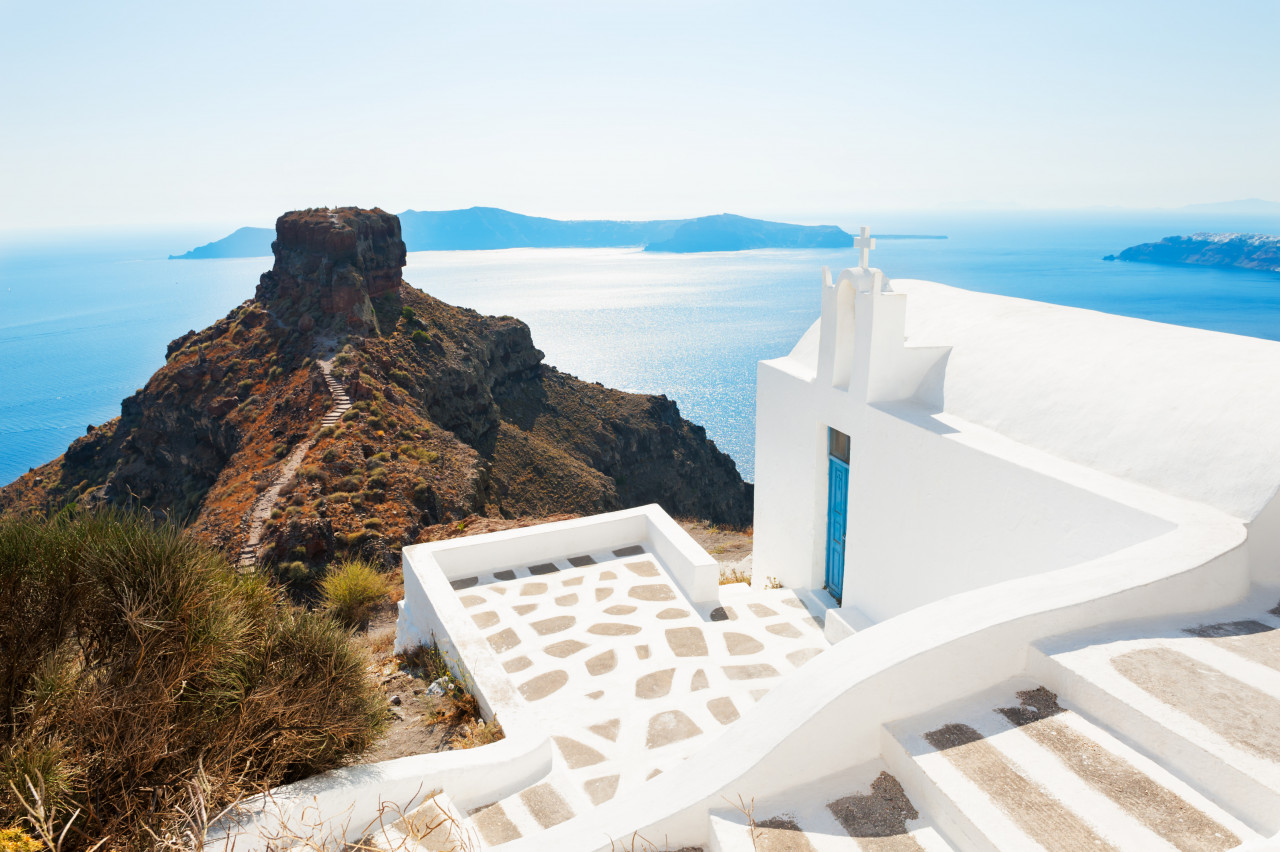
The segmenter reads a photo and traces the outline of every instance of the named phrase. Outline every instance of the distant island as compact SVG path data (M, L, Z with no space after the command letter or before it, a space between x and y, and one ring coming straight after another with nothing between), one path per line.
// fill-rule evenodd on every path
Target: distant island
M497 208L475 207L464 210L440 211L405 211L399 215L407 251L478 250L517 248L622 247L639 246L654 252L691 252L732 251L761 248L843 248L853 246L853 237L838 227L788 224L724 214L690 219L638 221L591 220L560 220L522 215ZM275 232L272 228L243 227L226 237L169 259L207 259L270 256ZM940 235L875 235L880 239L946 239Z
M1241 215L1266 215L1271 216L1280 215L1280 202L1255 198L1227 201L1190 204L1183 206L1181 210L1202 213Z
M734 251L767 248L842 248L853 246L853 236L835 226L806 226L757 220L730 214L721 214L686 221L678 227L670 238L646 244L645 251L678 253Z
M271 255L271 245L276 232L271 228L241 227L226 237L188 251L181 255L170 255L168 259L211 259L267 256Z
M1199 233L1189 236L1169 236L1157 242L1140 244L1125 249L1117 255L1107 255L1102 259L1174 265L1195 265L1236 268L1280 272L1280 236L1236 233Z

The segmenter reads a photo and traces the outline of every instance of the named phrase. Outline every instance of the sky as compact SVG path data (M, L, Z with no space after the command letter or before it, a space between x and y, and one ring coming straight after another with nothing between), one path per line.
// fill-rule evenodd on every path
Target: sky
M1252 197L1280 200L1280 49L1280 2L1003 2L666 0L333 2L0 2L0 229L200 223L268 226L285 209L352 204L400 211L491 205L561 219L678 217L726 212L813 222L838 211L1007 205L1031 208L1160 207Z

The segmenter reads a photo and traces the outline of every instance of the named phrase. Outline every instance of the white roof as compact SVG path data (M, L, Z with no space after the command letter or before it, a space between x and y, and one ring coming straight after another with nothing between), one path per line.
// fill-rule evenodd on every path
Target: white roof
M963 290L928 281L893 279L893 290L908 293L906 321L907 346L952 346L941 382L921 390L921 401L1056 456L1213 506L1238 518L1252 521L1280 486L1280 343Z

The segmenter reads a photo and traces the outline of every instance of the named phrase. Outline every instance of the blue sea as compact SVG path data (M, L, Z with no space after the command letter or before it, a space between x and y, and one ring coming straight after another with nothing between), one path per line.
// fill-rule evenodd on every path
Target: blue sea
M857 265L854 250L775 250L689 255L648 254L636 249L516 249L484 252L411 252L405 280L448 302L527 321L548 362L580 378L627 390L668 395L733 458L746 478L753 477L755 363L785 354L819 313L821 268ZM165 258L225 235L230 228L0 234L0 485L61 453L86 427L118 416L121 402L163 364L166 343L190 329L203 328L252 295L260 273L270 267L270 258L190 261ZM947 240L882 240L872 260L891 277L928 279L972 289L1280 341L1280 274L1107 262L1100 258L1134 244L1197 231L1280 232L1280 218L1101 211L1082 213L887 213L824 218L851 231L865 222L881 233L946 234Z

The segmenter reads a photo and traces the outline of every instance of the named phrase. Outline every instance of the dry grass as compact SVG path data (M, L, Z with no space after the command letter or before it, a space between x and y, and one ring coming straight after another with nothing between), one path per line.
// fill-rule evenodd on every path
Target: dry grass
M725 585L737 583L751 583L751 574L744 571L736 565L730 565L726 566L721 566L719 581L719 585Z
M497 719L485 722L479 704L469 683L458 678L453 672L460 667L450 665L447 657L435 642L416 646L398 655L400 664L414 675L429 683L448 677L448 687L435 705L432 723L459 728L449 741L450 748L457 749L473 748L500 740L505 736Z
M338 765L372 744L385 724L384 705L367 672L367 660L336 622L289 606L261 577L238 575L219 555L175 531L135 517L107 514L54 521L0 520L0 688L6 697L0 729L0 826L29 818L28 783L39 778L39 800L67 852L82 852L105 838L115 850L152 849L152 836L167 833L196 782L211 810L270 786L297 780Z
M387 578L369 563L361 560L348 560L332 566L320 582L321 603L323 610L342 624L350 628L365 625L377 607L388 599L389 584Z

